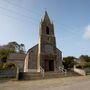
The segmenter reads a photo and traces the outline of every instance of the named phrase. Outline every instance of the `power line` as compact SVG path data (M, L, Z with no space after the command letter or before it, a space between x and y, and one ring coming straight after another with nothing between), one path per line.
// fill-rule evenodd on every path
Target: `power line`
M10 15L5 15L5 14L2 14L0 13L0 15L3 15L13 19L12 18L16 20L20 20L17 17L14 17ZM72 36L72 34L70 35L70 38L76 38L76 35L75 36ZM67 37L64 36L65 38L64 39L66 38L66 39L70 39ZM23 20L27 22L27 20ZM28 23L30 23L30 21L28 21ZM61 42L65 42L61 40ZM66 29L64 29L65 31ZM32 22L31 23L32 24ZM71 33L71 32L69 31ZM34 23L35 24L35 23ZM62 38L63 39L63 38Z
M73 35L73 38L76 38L77 34L76 36L76 33L73 32L73 33L70 31L70 27L68 30L68 28L64 26L64 30L69 31L69 33L72 33L70 36L71 37ZM10 15L5 14L7 15L4 16L7 16L11 18L19 20L20 18L19 19L16 17L14 17ZM30 23L32 21L26 20L23 21L28 21ZM35 24L34 21L33 23ZM4 14L3 13L3 15L4 15ZM65 30L65 28L66 28L66 29ZM67 38L67 37L66 36L66 38Z
M61 42L65 42L63 40L65 39L70 40L71 39L75 40L76 39L77 40L76 36L77 38L78 36L78 34L74 32L73 33L69 30L71 29L69 27L68 29L65 25L63 30L62 28L63 31L68 31L66 32L67 35L64 36L64 38L60 37L62 38ZM66 27L66 29L64 28ZM68 35L70 36L66 36ZM67 33L70 33L68 34ZM80 36L80 35L79 34L79 36Z
M7 0L1 0L3 1L10 4L11 5L13 5L22 9L27 11L28 12L33 14L40 15L38 12L34 11L31 10L19 5L14 3Z
M7 14L2 14L1 12L0 15L4 16L3 15L8 17L20 21L20 18L14 17L12 16ZM30 23L31 22L31 25L33 23L33 24L36 24L34 22L31 22L32 21L26 20L26 19L23 19L23 21L26 21L22 23L24 23L27 22ZM22 20L22 19L21 20Z
M23 9L29 12L30 13L32 12L34 14L36 13L36 15L39 15L39 13L36 13L37 12L31 11L30 9L27 9L27 8L23 7L16 4L7 0L3 0L5 2L9 3L9 4L19 7L19 8ZM76 33L72 31L70 31L71 28L72 30L76 30L70 26L64 24L61 24L64 25L64 28L66 27L69 32L72 33L71 35L72 35L76 37ZM26 18L30 16L23 15L21 14L21 16L22 16ZM12 12L19 14L16 12L13 11ZM5 10L6 8L4 8ZM9 10L10 12L11 10ZM74 33L75 35L73 35ZM69 27L67 28L67 27ZM68 29L69 28L69 30ZM64 30L66 30L64 29ZM67 26L67 27L66 27Z
M73 30L75 30L77 32L78 29L71 26L67 25L63 23L60 23L65 27L67 27L73 31L70 32L74 33Z
M78 37L76 36L80 34L78 33L79 29L76 29L71 26L66 25L61 23L61 27L59 28L63 27L64 29L62 30L67 32L65 33L69 33L70 37L72 36L74 38ZM70 34L71 34L71 35L70 36Z
M63 29L69 33L71 32L73 35L76 34L77 34L77 32L73 30L76 30L74 28L72 29L65 26L61 26Z
M67 38L65 39L68 39L68 37L71 39L71 38L78 39L76 38L78 35L77 33L72 33L69 29L68 31L68 27L67 29L62 29L69 32L69 34L67 35L70 35L65 37ZM80 36L81 35L79 35L79 36Z
M28 16L20 13L12 10L10 9L5 8L0 6L0 9L4 9L3 10L15 13L18 17L19 15L24 17L25 18L30 18L30 20L33 19Z

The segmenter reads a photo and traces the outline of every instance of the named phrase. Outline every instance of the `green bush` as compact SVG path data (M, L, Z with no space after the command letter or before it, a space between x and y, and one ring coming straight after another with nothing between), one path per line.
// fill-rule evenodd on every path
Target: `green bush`
M0 69L2 69L3 65L3 63L0 63Z
M7 62L3 64L3 69L15 69L16 67L16 65L15 64L10 62Z
M90 67L90 62L86 62L82 64L78 64L77 63L76 68L83 68Z
M80 65L76 65L76 68L82 68L82 66Z
M65 69L69 69L73 68L73 66L77 63L74 61L75 57L71 56L67 56L69 57L64 57L63 60L63 64Z
M2 63L5 63L7 59L8 54L10 53L14 53L15 51L8 48L4 49L1 49L0 52L0 59Z
M86 62L84 65L84 67L90 67L90 62Z

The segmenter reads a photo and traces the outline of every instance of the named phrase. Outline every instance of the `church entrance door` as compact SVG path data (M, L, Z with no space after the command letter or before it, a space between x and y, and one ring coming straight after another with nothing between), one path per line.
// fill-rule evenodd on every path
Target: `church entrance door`
M50 71L54 71L54 60L45 60L44 65L44 69L46 72Z

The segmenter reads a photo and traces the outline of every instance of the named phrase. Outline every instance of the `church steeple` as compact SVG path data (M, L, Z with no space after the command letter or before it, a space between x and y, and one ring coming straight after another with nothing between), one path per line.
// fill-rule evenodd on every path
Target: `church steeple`
M51 22L47 12L46 10L42 19L42 22L52 23Z
M47 12L46 10L43 17L41 20L39 31L39 35L40 33L39 37L41 38L41 35L46 35L47 37L51 35L52 36L54 36L54 26L52 22L51 22Z

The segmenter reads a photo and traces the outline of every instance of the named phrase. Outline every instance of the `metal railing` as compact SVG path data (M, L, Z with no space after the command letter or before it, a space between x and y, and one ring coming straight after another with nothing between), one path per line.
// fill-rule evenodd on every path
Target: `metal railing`
M67 70L62 67L59 67L59 71L63 73L64 73L65 77L67 74Z
M45 72L44 69L40 66L40 72L43 78L45 77L45 73L44 75Z

